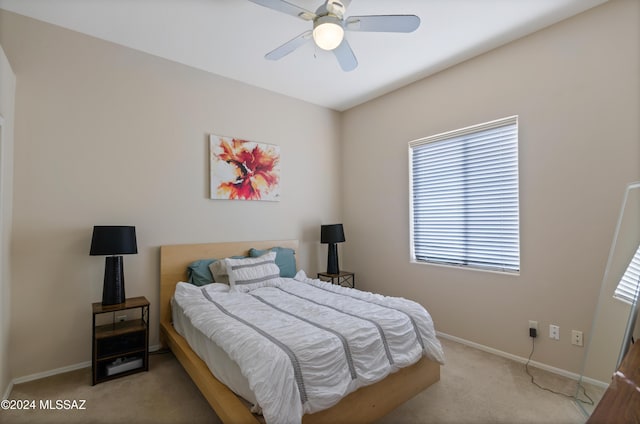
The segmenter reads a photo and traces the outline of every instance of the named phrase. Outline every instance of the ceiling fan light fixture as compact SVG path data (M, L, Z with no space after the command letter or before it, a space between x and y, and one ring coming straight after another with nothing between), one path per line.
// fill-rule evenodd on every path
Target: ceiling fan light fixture
M341 20L337 17L330 14L325 16L319 17L314 21L313 37L317 46L325 50L333 50L339 46L344 37L344 29L341 22Z

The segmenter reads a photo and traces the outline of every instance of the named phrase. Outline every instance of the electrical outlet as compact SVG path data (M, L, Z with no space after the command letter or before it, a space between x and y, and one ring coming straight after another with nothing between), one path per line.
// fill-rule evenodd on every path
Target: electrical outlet
M117 316L118 323L119 322L121 322L126 321L127 317L126 315L119 315L121 316Z
M572 344L578 346L583 346L583 332L576 330L572 330Z
M556 325L550 325L549 328L549 338L556 340L559 340L560 338L560 327Z
M538 333L538 322L533 320L529 320L529 336L532 337L537 337ZM534 330L536 331L531 331Z

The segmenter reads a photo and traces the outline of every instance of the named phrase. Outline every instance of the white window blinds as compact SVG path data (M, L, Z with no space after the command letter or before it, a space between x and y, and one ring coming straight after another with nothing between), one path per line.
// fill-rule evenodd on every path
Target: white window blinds
M637 299L640 288L640 246L639 246L630 262L614 292L614 297L627 302L633 303Z
M519 272L520 265L519 252L518 137L518 117L515 116L421 139L409 143L412 260L513 272Z

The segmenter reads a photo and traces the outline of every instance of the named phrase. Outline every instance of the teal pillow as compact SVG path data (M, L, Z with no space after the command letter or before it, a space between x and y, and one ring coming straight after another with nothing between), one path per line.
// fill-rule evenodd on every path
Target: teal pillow
M280 277L291 278L295 277L297 270L296 266L295 253L294 249L279 247L274 247L268 250L261 250L253 248L249 249L249 257L258 257L270 251L276 251L276 256L275 261L280 270Z
M197 286L200 286L212 283L214 282L213 276L209 268L209 265L218 259L202 259L193 262L187 266L187 270L188 282Z

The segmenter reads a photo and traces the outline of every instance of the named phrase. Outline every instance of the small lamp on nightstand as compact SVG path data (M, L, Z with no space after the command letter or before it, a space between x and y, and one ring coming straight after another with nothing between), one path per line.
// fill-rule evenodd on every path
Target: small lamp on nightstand
M328 247L327 274L339 274L339 267L337 247L336 243L345 242L345 238L342 224L334 224L330 225L321 225L321 243L330 245Z
M105 260L105 269L102 301L102 305L111 305L124 303L126 298L125 293L123 267L123 259L121 255L126 254L137 254L137 246L135 228L134 226L94 226L90 251L90 255L108 255Z

